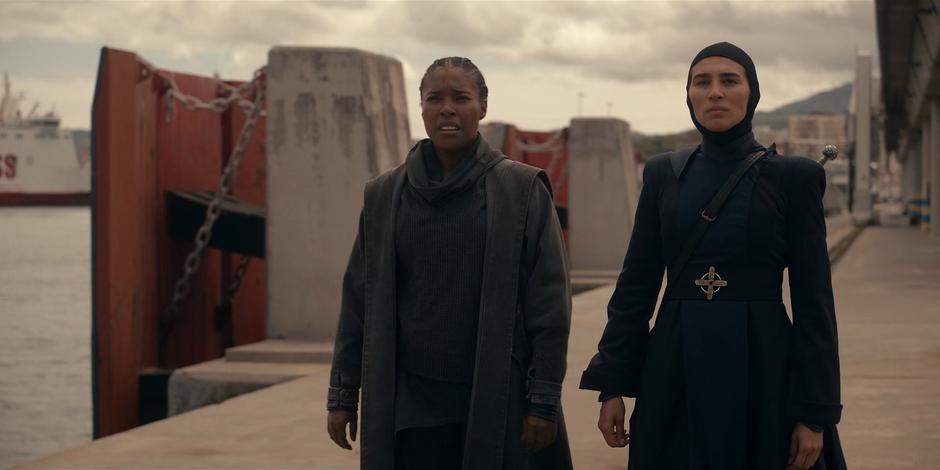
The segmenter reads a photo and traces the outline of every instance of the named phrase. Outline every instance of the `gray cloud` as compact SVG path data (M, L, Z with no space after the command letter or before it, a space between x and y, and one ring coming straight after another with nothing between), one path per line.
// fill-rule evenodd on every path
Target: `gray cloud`
M692 56L705 45L722 40L733 41L749 51L759 65L784 65L828 72L852 70L855 48L873 48L875 39L873 5L869 2L822 3L726 2L587 2L515 3L503 6L495 20L480 14L478 7L412 4L416 27L403 31L424 41L443 46L455 46L487 53L494 43L501 47L497 55L579 69L586 74L595 74L626 82L674 77L686 69Z
M279 44L356 47L401 58L409 72L409 92L416 87L421 72L433 59L446 55L467 55L489 75L504 77L502 85L518 97L526 96L532 85L519 81L538 79L545 94L568 93L569 88L602 87L620 109L633 109L652 98L650 92L666 86L671 94L675 83L684 77L691 57L703 46L721 40L735 42L754 56L769 101L792 99L851 78L856 48L875 49L874 5L872 1L653 1L553 1L407 1L263 2L259 1L205 2L57 2L3 3L0 19L0 39L31 38L92 46L109 45L139 51L167 66L186 66L193 73L206 73L218 68L233 78L242 78L264 62L266 49ZM649 127L666 128L671 118L664 115ZM531 119L543 124L550 118L540 115ZM551 122L564 122L561 109ZM37 60L56 62L54 56ZM647 96L629 96L642 90Z
M626 82L674 77L676 70L684 70L691 56L701 47L715 40L732 40L748 50L759 64L785 63L792 66L832 71L851 69L855 47L870 48L874 43L873 5L870 1L838 2L608 2L547 1L543 2L334 2L183 2L76 4L11 4L0 22L0 36L37 35L67 39L104 40L119 39L140 47L174 47L185 50L308 42L333 42L343 37L367 45L383 45L401 49L425 47L489 56L495 59L534 62L575 69Z
M380 23L390 22L388 30L392 36L410 36L423 43L429 43L443 47L478 50L490 47L517 44L522 40L524 29L520 28L518 10L512 9L493 8L491 4L476 4L468 2L405 2L400 9L390 10L387 16L379 19Z

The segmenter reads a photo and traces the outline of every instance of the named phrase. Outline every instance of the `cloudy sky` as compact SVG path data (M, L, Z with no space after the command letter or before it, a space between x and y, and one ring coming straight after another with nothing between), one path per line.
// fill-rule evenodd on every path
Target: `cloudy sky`
M217 71L223 78L244 79L265 63L268 49L275 45L333 46L354 47L393 56L404 64L413 136L422 136L417 88L423 70L438 56L460 55L472 58L485 74L490 90L489 119L511 122L526 130L562 128L579 110L579 93L583 93L581 115L613 115L629 121L636 132L655 133L691 128L684 100L685 76L689 61L702 46L719 41L731 41L749 51L757 64L762 90L761 110L766 110L852 80L855 50L877 51L873 1L706 0L694 1L463 1L344 1L322 2L280 1L32 1L0 0L0 70L10 73L14 91L23 91L46 107L54 104L66 127L87 128L100 47L105 46L133 50L159 67L207 75Z

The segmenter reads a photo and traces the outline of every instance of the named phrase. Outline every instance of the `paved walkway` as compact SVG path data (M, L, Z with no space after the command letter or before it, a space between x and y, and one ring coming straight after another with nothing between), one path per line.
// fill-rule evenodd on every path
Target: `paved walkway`
M918 229L873 227L865 230L834 270L843 383L842 394L845 407L840 431L849 466L852 470L940 469L940 240L930 239Z
M840 430L851 470L940 469L940 243L915 229L874 227L866 230L833 270L840 329L845 412ZM325 431L324 393L328 371L321 365L313 375L94 442L88 446L59 454L23 468L187 468L358 469L358 453L341 450L328 441ZM596 428L597 410L596 393L577 391L578 376L594 351L606 318L605 307L613 287L607 286L575 296L568 374L565 385L564 406L576 469L625 469L626 450L606 448Z

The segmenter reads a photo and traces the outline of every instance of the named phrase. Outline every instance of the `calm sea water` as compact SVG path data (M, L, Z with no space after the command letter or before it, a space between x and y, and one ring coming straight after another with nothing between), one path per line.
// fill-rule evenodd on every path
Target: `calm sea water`
M90 364L91 332L90 208L0 208L0 468L5 468L90 442L92 425Z

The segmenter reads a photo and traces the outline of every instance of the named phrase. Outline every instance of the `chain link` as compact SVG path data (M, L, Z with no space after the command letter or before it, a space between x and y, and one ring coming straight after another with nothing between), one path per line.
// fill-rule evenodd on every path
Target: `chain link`
M176 114L176 108L175 104L178 100L189 111L206 110L221 113L229 109L233 103L237 103L246 115L250 114L255 104L244 96L258 83L260 76L263 72L263 68L255 72L253 79L236 87L220 81L218 85L228 91L227 96L218 97L208 101L204 101L194 96L184 94L180 89L177 83L170 76L164 76L170 87L166 92L165 98L167 108L165 113L167 122L175 121Z
M250 255L243 255L234 273L233 278L220 303L215 310L215 323L216 329L220 331L226 327L229 323L232 315L232 301L239 290L248 267L252 259Z
M191 279L202 263L202 256L210 240L214 224L221 213L221 203L228 194L251 135L258 120L263 114L263 105L265 97L265 87L262 82L263 68L255 72L253 80L236 88L225 84L232 92L228 97L215 99L207 103L200 101L196 98L181 94L174 81L170 80L171 87L167 92L168 101L172 107L173 96L184 104L186 108L192 110L200 109L224 112L233 102L238 102L243 110L248 109L248 115L234 148L220 178L219 186L207 208L204 222L197 232L194 241L195 246L184 261L184 272L175 284L171 302L161 314L161 321L167 332L178 313L180 305L187 296L191 288ZM250 257L244 256L236 272L236 278L233 282L234 290L231 295L237 290L246 271ZM254 101L249 101L246 107L241 93L253 87L256 95Z
M235 271L232 282L229 287L227 295L227 300L229 303L231 300L239 290L243 279L247 271L247 269L252 259L251 256L244 255L241 260ZM226 299L222 299L224 303Z

